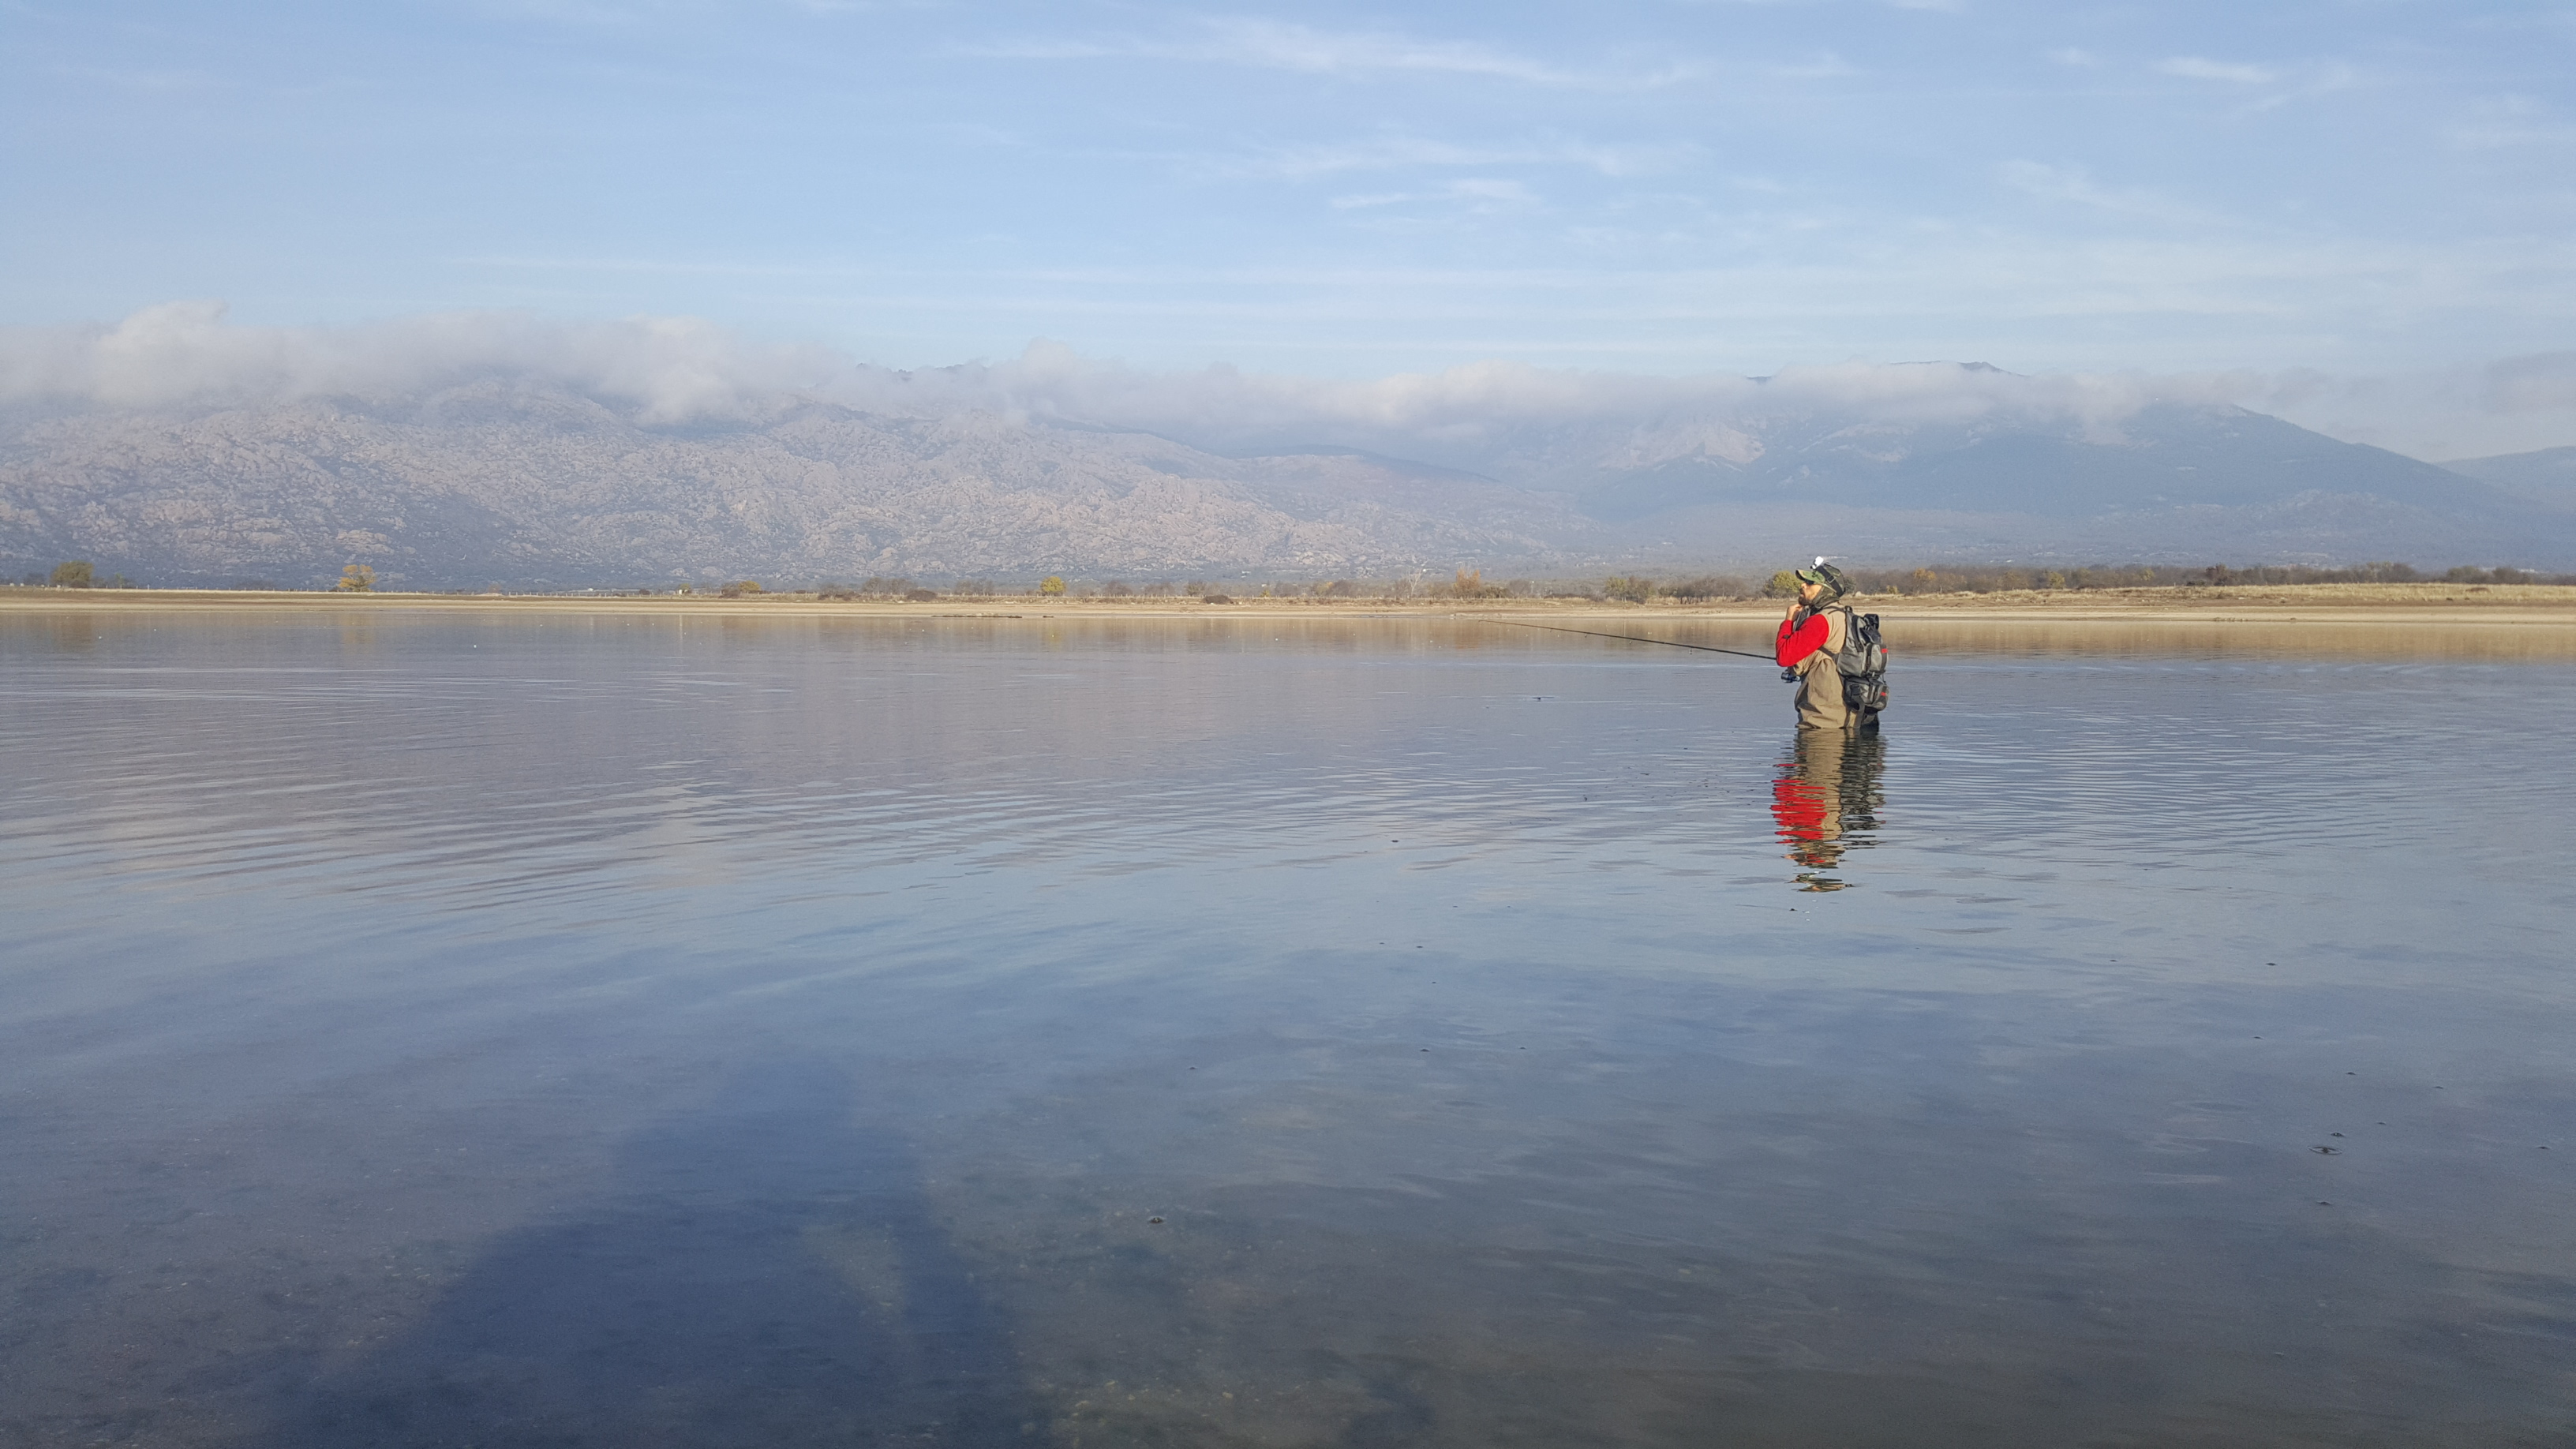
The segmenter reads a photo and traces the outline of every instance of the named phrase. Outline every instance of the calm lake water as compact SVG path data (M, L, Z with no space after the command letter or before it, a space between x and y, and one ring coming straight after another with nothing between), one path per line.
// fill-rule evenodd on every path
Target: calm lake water
M1893 619L1896 703L1880 742L1800 744L1777 672L1756 662L1471 623L101 615L1 616L0 1445L2426 1445L2565 1445L2576 1432L2576 1045L2568 652L2142 633L1942 637Z

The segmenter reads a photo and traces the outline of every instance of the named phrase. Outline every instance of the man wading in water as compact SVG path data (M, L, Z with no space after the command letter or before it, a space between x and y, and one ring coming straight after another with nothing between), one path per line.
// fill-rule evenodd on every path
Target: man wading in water
M1842 573L1819 558L1812 567L1795 570L1800 593L1776 635L1775 656L1785 678L1800 683L1795 701L1801 729L1841 731L1874 728L1885 702L1884 651L1877 647L1875 615L1856 621L1851 608L1835 603L1850 587ZM1871 672L1865 674L1846 673L1855 663Z

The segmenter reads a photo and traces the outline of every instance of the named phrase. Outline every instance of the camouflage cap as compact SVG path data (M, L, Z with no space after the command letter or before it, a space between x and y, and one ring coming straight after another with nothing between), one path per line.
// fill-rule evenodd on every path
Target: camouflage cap
M1804 585L1812 585L1824 588L1834 599L1851 592L1851 581L1828 561L1820 558L1812 566L1794 570L1794 576Z

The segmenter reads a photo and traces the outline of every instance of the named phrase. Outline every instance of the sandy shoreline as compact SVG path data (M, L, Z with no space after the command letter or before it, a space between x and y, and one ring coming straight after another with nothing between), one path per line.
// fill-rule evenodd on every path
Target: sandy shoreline
M1564 599L1380 600L1251 597L1214 605L1183 598L948 598L918 603L884 600L823 600L809 594L781 593L734 599L705 595L498 595L14 588L0 589L0 615L77 613L308 614L374 615L441 614L894 618L1190 619L1511 619L1578 626L1705 623L1741 626L1779 618L1783 605L1775 601L1631 604ZM1981 625L2118 623L2123 625L2274 626L2289 622L2385 627L2411 625L2576 631L2576 587L2548 585L2327 584L2302 586L2180 587L2072 591L1855 597L1854 606L1895 619Z

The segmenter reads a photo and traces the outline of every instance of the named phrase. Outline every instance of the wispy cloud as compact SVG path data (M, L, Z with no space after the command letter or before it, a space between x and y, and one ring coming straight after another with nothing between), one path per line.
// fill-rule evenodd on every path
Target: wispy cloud
M2250 109L2257 111L2266 110L2348 89L2362 82L2362 74L2353 67L2339 63L2329 63L2305 68L2293 77L2290 86L2256 102Z
M2083 49L2069 46L2050 50L2046 57L2054 63L2070 67L2093 68L2100 66L2101 62L2096 56Z
M2104 186L2095 181L2088 168L2078 165L2054 165L2022 159L2004 162L1996 168L1997 178L2009 187L2043 199L2067 202L2102 212L2172 223L2205 226L2218 222L2220 218L2146 188Z
M2271 67L2251 63L2226 62L2195 56L2167 58L2154 68L2161 73L2185 78L2226 82L2242 85L2267 85L2278 79L2280 73Z
M2287 65L2229 62L2194 56L2170 58L2156 65L2157 72L2182 78L2220 83L2239 93L2261 91L2236 112L2247 116L2350 88L2362 81L2361 73L2343 62L2313 62Z
M1477 42L1419 38L1394 31L1335 31L1268 19L1232 18L1205 20L1185 34L1161 36L1132 36L1102 39L1027 39L974 46L969 53L992 57L1043 60L1138 58L1235 65L1321 75L1439 74L1496 79L1548 87L1612 90L1646 90L1677 84L1700 73L1694 64L1669 62L1644 67L1572 68Z
M1344 173L1425 168L1485 168L1514 165L1572 167L1614 177L1636 176L1670 169L1688 159L1694 149L1685 145L1617 146L1566 139L1546 139L1522 143L1470 145L1422 137L1392 136L1342 144L1288 148L1254 156L1196 161L1192 165L1215 174L1303 179Z
M1362 210L1414 204L1445 204L1482 214L1522 209L1540 204L1540 198L1520 181L1501 178L1462 178L1426 192L1352 194L1333 198L1329 204L1338 210Z

